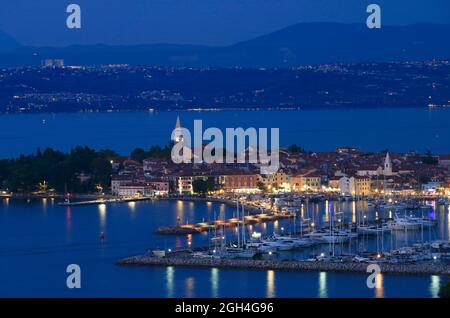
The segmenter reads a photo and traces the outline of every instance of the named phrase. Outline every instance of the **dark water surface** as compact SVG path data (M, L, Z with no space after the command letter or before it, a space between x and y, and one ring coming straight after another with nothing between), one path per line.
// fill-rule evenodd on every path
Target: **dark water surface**
M445 283L447 278L436 276L407 276L383 275L382 289L368 289L366 285L367 275L338 273L300 273L212 269L119 267L114 264L119 258L142 253L149 248L186 248L190 239L186 237L158 236L152 232L159 226L175 224L177 218L191 222L214 219L214 215L222 211L230 218L233 214L233 209L222 204L175 201L162 201L66 208L57 206L53 200L22 201L4 198L0 203L0 297L21 296L47 297L51 296L144 297L342 297L435 297L441 284ZM424 237L437 236L448 240L450 213L441 206L433 212L440 225L430 233L424 233ZM66 289L66 267L70 264L81 265L82 287L79 291ZM269 233L283 229L288 233L293 227L292 221L286 221L255 226L247 230ZM332 206L344 210L346 221L358 216L359 210L367 209L365 203L336 203ZM327 215L324 203L307 206L305 216L314 216L317 223L325 223ZM193 235L191 241L193 246L205 246L209 240L208 234ZM280 258L296 258L304 256L299 252L293 253L286 252ZM421 234L408 235L409 242L421 240ZM397 247L406 243L401 236L393 240ZM365 243L369 249L377 249L373 239ZM98 236L101 231L106 232L106 239L102 244ZM368 211L368 216L373 217L373 211ZM232 237L232 230L226 236ZM386 239L386 246L392 240ZM323 245L324 252L329 247Z
M163 112L147 113L139 112L115 113L34 114L12 114L0 115L0 158L14 156L35 151L37 147L52 147L65 151L76 145L87 145L97 148L109 148L126 155L135 147L147 148L152 145L165 145L170 141L171 132L174 128L177 114L181 117L182 126L193 129L193 120L203 119L203 128L216 127L223 129L240 127L269 128L280 128L280 144L284 146L295 143L311 151L333 150L337 147L352 145L364 150L379 151L387 149L394 151L404 151L417 150L423 152L430 150L437 153L449 153L450 127L450 109L407 108L393 109L385 108L373 109L369 108L355 109L321 109L315 110L289 111L231 111L209 112Z

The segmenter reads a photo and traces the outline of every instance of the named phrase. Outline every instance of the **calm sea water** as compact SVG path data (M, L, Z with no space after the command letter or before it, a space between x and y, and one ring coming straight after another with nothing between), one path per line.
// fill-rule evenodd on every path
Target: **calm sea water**
M51 200L24 201L3 199L0 203L0 297L22 296L47 297L53 296L68 297L232 297L436 297L440 285L446 282L447 278L436 276L409 276L383 275L382 288L374 290L366 288L367 275L338 273L299 273L212 269L121 267L115 265L115 261L123 257L144 253L145 249L160 248L186 248L190 239L185 236L158 236L152 232L159 226L173 225L179 217L185 222L194 222L213 219L221 211L228 217L233 216L233 209L222 204L173 201L140 202L124 204L62 208ZM373 218L375 212L368 210L365 203L335 203L329 203L328 208L325 203L311 204L305 207L304 216L313 218L318 224L326 223L333 210L343 210L346 221L358 219L361 211L365 211L369 218ZM399 246L430 237L449 238L450 211L438 207L429 214L440 222L438 226L430 232L409 234L407 240L402 236L385 239L385 249L390 243ZM78 290L66 289L66 266L73 263L81 266L82 289ZM286 220L281 222L249 227L247 232L256 231L268 233L293 230L294 222ZM192 246L203 246L209 243L209 234L192 235ZM377 250L376 240L372 239L355 248ZM295 258L304 257L303 253L284 252L279 258ZM102 231L106 233L105 242L100 242L99 235ZM227 237L233 237L233 230L229 230ZM322 250L326 252L329 247L323 245ZM318 253L317 249L307 253Z
M175 224L178 217L190 222L214 219L214 215L222 211L228 216L233 216L233 210L225 205L185 202L142 202L116 205L61 208L51 200L30 202L4 199L0 204L0 297L21 296L52 296L75 297L79 296L146 297L388 297L436 297L440 285L447 279L439 276L407 276L383 275L383 289L371 290L366 288L366 275L327 273L288 273L284 272L173 268L125 268L114 265L116 259L141 253L150 248L185 248L188 244L189 238L158 236L152 232L159 226ZM339 146L352 145L365 150L383 150L387 148L397 151L415 150L448 153L450 134L450 109L400 109L323 110L256 112L179 112L183 126L192 129L194 119L203 119L203 127L231 127L280 128L280 144L285 145L296 143L309 150L331 150ZM97 148L111 148L124 155L136 147L167 144L177 116L176 112L131 113L103 113L0 115L0 158L33 152L37 148L53 147L65 151L76 145L86 145ZM449 212L437 207L431 214L440 222L434 231L383 238L383 243L370 240L348 246L339 246L337 251L376 250L381 248L398 247L417 241L438 237L449 239ZM306 206L305 217L312 217L318 224L327 222L327 211L345 211L346 221L354 220L364 210L373 218L375 213L363 205L336 206L335 202L330 208L326 204ZM66 266L73 263L80 264L82 271L82 289L69 291L66 286ZM294 230L291 220L247 229L268 233ZM281 259L302 258L322 250L315 249L302 252L280 254ZM209 243L208 233L192 236L192 246L203 246ZM102 244L97 237L104 230L106 238Z
M192 129L194 119L202 119L204 129L211 127L225 128L230 127L280 128L280 145L287 145L295 143L313 151L332 150L337 147L351 145L366 150L386 150L402 151L417 150L423 152L429 150L441 153L450 153L449 141L450 139L450 109L407 108L395 109L384 108L376 109L328 109L293 111L232 111L210 112L166 112L144 113L140 112L118 113L35 114L0 115L0 157L8 157L35 151L37 147L53 147L65 151L76 145L87 145L97 148L111 148L124 155L129 153L135 147L148 147L152 145L166 145L170 139L171 131L175 127L176 115L180 115L183 126Z

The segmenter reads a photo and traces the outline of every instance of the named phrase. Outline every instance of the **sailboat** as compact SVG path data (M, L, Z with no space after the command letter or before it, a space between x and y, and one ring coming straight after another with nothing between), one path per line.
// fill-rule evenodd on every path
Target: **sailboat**
M237 224L237 245L234 245L221 249L220 253L219 253L221 257L234 259L237 258L253 258L257 254L258 250L246 244L245 239L246 241L245 224L245 217L244 208L242 204L242 217L240 216L239 201L237 201L237 214L236 216L238 220L240 220ZM242 223L242 226L239 225Z

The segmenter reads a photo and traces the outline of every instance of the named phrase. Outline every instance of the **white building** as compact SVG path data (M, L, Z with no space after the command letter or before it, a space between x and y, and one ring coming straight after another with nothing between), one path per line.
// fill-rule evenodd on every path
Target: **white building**
M119 187L118 194L119 196L123 196L127 197L132 196L150 196L154 194L154 191L152 187L148 185L138 184L126 184L128 185L123 185Z
M436 193L437 191L440 187L440 183L436 182L430 182L422 185L422 190L427 193L432 194Z
M342 177L339 181L339 187L341 193L346 195L361 196L365 196L371 194L371 180L369 177L357 176L355 177Z

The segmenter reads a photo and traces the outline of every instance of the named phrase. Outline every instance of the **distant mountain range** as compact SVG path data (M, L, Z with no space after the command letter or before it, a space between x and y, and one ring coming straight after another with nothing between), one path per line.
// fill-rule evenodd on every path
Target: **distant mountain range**
M450 25L420 24L405 26L385 26L380 29L369 29L363 24L317 23L300 23L260 37L228 46L218 47L161 44L126 46L92 45L86 46L72 46L61 48L40 48L20 46L18 42L0 32L0 66L39 65L44 58L64 58L69 65L117 64L206 67L290 67L311 64L321 64L337 62L374 62L437 59L450 58L450 43L447 38L450 33Z
M10 36L0 30L0 53L10 52L11 51L20 47L21 45L20 43Z

